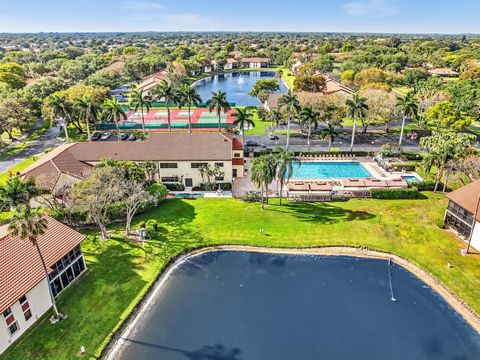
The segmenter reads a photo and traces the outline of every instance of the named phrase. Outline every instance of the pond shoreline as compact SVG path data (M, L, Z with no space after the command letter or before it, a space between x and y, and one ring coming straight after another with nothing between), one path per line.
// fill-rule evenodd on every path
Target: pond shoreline
M101 353L100 358L111 360L117 359L124 345L124 339L131 333L159 292L166 290L165 286L170 274L185 261L192 257L215 251L226 251L247 252L271 254L299 255L342 256L372 259L389 260L402 267L425 283L437 294L449 304L451 308L461 316L476 332L480 334L480 316L464 302L441 283L431 274L425 271L415 264L399 256L386 252L373 250L363 247L335 246L296 248L288 248L262 247L242 245L219 245L200 248L179 254L171 259L152 284L142 299L132 311L124 322L115 333Z

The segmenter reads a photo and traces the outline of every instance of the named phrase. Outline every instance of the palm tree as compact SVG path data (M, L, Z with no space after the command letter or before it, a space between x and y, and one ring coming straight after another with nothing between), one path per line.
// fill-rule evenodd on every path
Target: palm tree
M361 118L365 117L368 106L366 103L366 98L359 96L359 94L354 94L352 99L347 99L346 104L348 109L348 113L353 119L352 139L351 140L350 151L353 151L354 139L355 138L356 126L357 117Z
M396 108L400 110L403 116L399 141L399 145L401 147L404 130L405 122L407 117L414 118L418 115L418 104L413 97L414 93L410 91L406 96L397 100Z
M79 115L80 119L84 118L86 125L87 133L87 137L88 141L91 141L90 126L90 122L92 118L96 118L98 114L98 108L89 96L84 96L83 98L77 101L73 106L79 111Z
M275 72L275 77L279 79L281 79L283 75L283 70L281 69L277 69Z
M268 187L276 176L277 166L277 162L275 158L271 155L264 155L253 159L251 163L251 179L255 186L260 189L261 193L262 201L262 211L264 208L265 198L268 205Z
M8 229L10 234L15 237L19 236L23 240L28 239L35 248L42 264L45 275L48 281L49 272L37 241L40 236L46 232L48 225L48 221L41 213L39 209L33 209L27 206L24 206L17 210L12 217ZM56 304L50 285L48 285L49 293L56 318L60 315L58 310Z
M274 128L274 123L277 127L282 120L283 116L280 110L276 109L271 109L273 110L269 110L267 114L267 119L271 122L272 128L272 132L274 132L275 126Z
M171 84L165 80L162 80L159 85L155 87L154 94L160 99L164 99L165 104L167 111L168 128L171 133L171 118L170 105L171 103L176 104L180 101L180 94L178 90Z
M218 126L219 132L221 129L221 112L227 113L230 109L231 109L225 93L220 90L216 91L218 92L212 92L212 97L210 101L209 107L209 111L212 112L215 110L217 114L218 118Z
M145 132L144 110L145 108L147 112L151 110L152 104L152 100L147 96L143 96L143 92L137 89L133 89L129 94L129 97L130 105L133 106L135 112L136 112L140 109L141 113L142 123L142 130L144 134Z
M293 165L296 161L293 151L281 151L276 154L277 166L276 178L280 186L279 197L280 195L280 207L282 204L282 198L283 188L284 182L292 177L293 173Z
M117 98L113 97L112 99L106 99L102 105L104 112L104 114L107 120L115 122L117 128L118 136L118 141L120 141L120 132L119 123L121 119L126 120L127 116L122 106L118 103Z
M192 132L191 113L191 105L196 106L198 107L202 100L195 87L188 85L189 84L184 84L181 89L181 92L186 103L188 107L189 125L189 131Z
M307 142L308 146L308 152L310 149L310 141L312 125L315 129L316 128L320 119L320 114L319 112L314 110L311 106L307 106L302 109L302 110L300 114L300 118L303 123L307 126L308 126L308 138Z
M328 137L329 141L328 149L329 151L331 150L331 146L336 136L337 137L339 135L338 132L335 131L335 125L327 121L326 123L327 127L321 130L320 136L322 139Z
M289 146L290 128L290 124L294 116L297 115L300 110L300 104L297 96L293 94L290 89L287 94L283 95L278 102L279 107L285 109L287 112L287 134L286 149L287 151Z
M21 207L30 207L30 200L45 193L46 190L41 189L36 186L34 178L30 177L24 180L17 176L8 179L4 185L0 187L0 203L4 203L2 204L10 209Z
M242 141L244 145L245 143L245 128L247 127L251 127L251 128L255 127L255 123L253 119L253 115L248 108L237 108L237 111L235 115L234 114L235 119L233 123L233 125L238 128L236 129L241 129L242 135Z
M47 99L47 106L48 106L52 109L54 117L62 117L65 122L66 115L67 117L66 104L66 99L58 95L52 94ZM62 124L62 125L64 129L66 142L69 142L69 137L68 133L67 124Z

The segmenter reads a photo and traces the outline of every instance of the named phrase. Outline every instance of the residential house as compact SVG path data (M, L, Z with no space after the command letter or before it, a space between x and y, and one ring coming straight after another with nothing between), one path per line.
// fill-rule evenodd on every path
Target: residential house
M271 65L271 60L268 58L254 57L248 58L244 57L243 59L242 57L242 67L247 68L269 68Z
M104 142L82 142L70 144L59 149L53 154L48 154L21 173L23 177L35 177L39 183L50 189L57 189L68 181L72 182L77 181L90 171L92 167L103 159L124 160L137 162L148 161L156 161L158 168L157 180L164 183L181 182L187 187L197 186L204 182L199 170L203 165L217 166L223 171L223 175L215 180L220 183L231 182L234 177L242 177L244 172L243 147L242 141L230 135L218 133L191 133L151 133L147 141L133 142L108 141Z
M270 93L267 100L264 104L264 108L269 111L270 110L278 108L278 103L280 99L284 94L280 93Z
M224 70L232 70L240 67L240 63L234 58L228 58L224 67Z
M83 235L48 216L46 232L38 237L38 245L45 261L49 274L46 278L40 258L35 248L29 240L24 240L8 233L7 226L0 227L0 318L0 354L3 352L52 307L49 291L49 285L55 298L85 271L86 267L80 245L84 238Z
M428 72L431 76L446 77L458 77L459 75L459 73L450 68L444 67L442 68L436 68L428 70Z
M167 72L164 70L159 72L158 72L146 77L138 84L137 88L145 95L150 95L153 88L158 85L164 80L166 80L167 76Z
M480 179L467 185L448 194L447 197L449 200L448 206L446 210L444 219L446 226L452 229L463 239L467 241L471 240L471 246L480 252L480 211L479 207L480 203Z

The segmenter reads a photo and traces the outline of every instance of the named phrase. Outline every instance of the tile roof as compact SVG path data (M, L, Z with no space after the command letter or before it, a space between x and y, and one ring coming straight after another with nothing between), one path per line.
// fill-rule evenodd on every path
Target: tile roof
M260 63L267 63L271 61L270 58L254 57L244 57L246 58L242 58L242 62Z
M480 179L467 185L448 194L447 193L447 198L453 202L457 204L466 210L470 213L475 214L480 194ZM480 221L480 210L476 217L477 221Z
M241 140L237 138L233 138L232 150L243 150L244 148Z
M283 97L284 94L280 93L271 93L268 98L267 101L267 105L269 109L274 109L278 107L278 103L281 97Z
M436 68L428 70L428 74L429 73L432 75L458 75L459 73L450 68L445 67L443 68Z
M5 232L6 227L3 227L3 232L0 236L0 313L17 301L22 296L45 278L45 274L36 250L34 246L27 240L23 240L19 237L14 237ZM83 241L85 236L52 218L47 217L48 224L47 231L37 239L39 247L49 268L70 251Z

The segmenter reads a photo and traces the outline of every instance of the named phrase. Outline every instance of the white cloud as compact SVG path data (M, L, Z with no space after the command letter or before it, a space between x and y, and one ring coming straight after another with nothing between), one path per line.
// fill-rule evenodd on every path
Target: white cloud
M137 1L134 0L130 1L123 1L121 4L122 7L134 10L156 10L165 9L166 6L159 2L155 1L151 1L145 0L147 1Z
M373 15L374 16L386 16L395 14L399 12L399 8L394 0L366 0L362 1L355 1L347 3L343 5L343 9L348 15L355 16Z

